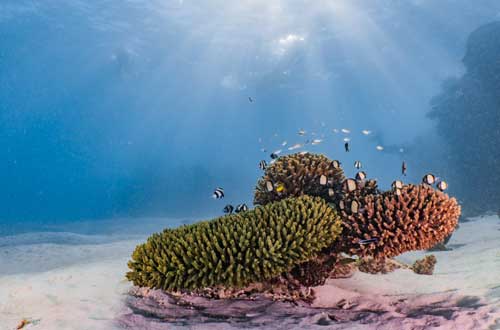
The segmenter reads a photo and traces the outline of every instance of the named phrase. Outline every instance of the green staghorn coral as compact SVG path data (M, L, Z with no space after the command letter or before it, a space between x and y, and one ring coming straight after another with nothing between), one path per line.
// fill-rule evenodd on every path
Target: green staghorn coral
M163 289L167 291L193 290L221 285L228 287L242 287L251 283L268 280L290 270L295 266L316 257L322 250L332 245L341 231L341 221L335 212L323 199L306 196L290 198L238 214L221 217L216 219L174 229L168 229L160 233L153 234L144 244L137 246L128 265L130 270L125 276L137 286Z

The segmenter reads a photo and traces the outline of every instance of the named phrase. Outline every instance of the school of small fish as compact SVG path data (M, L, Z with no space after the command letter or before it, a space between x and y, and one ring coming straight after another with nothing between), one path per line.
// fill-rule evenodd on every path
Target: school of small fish
M315 146L324 142L325 134L318 134L314 132L307 133L303 128L297 131L298 136L303 136L307 135L314 136L320 135L321 138L307 139L302 143L295 143L286 149L292 151L302 148L308 144ZM355 179L345 179L343 186L343 190L350 192L358 189L358 183L362 185L367 176L365 171L358 171L355 176ZM431 186L435 184L437 189L443 192L448 189L448 183L436 177L432 174L428 173L422 179L423 184ZM228 204L222 209L225 214L239 213L247 211L248 207L244 202L235 206ZM271 161L261 160L259 163L260 170L264 171L278 159L283 150L279 149L270 154ZM268 192L274 191L279 194L286 190L284 183L274 183L267 180L266 187ZM400 195L404 185L401 180L395 180L391 186L396 195ZM226 196L223 187L217 187L211 196L215 199L222 199ZM351 152L351 138L348 136L343 138L345 152ZM347 128L333 128L332 131L335 135L340 132L347 135L351 134L351 130ZM333 181L322 174L319 179L319 184L325 186ZM378 241L377 237L372 238L359 241L361 245L374 243ZM402 161L401 166L401 175L406 176L408 168L406 161ZM350 206L352 212L357 213L359 210L359 202L353 201ZM337 160L333 160L331 164L332 168L341 168L341 162ZM362 168L362 161L356 160L353 165L358 170ZM336 192L333 188L328 187L328 196L334 196ZM360 132L366 136L372 134L371 130L365 129ZM385 148L381 145L376 145L375 149L382 152ZM283 148L288 145L288 141L284 140L280 143ZM346 206L342 200L338 205L343 210ZM261 151L267 154L267 148L262 147ZM263 138L258 138L259 145L263 142ZM253 103L255 101L248 96L249 102ZM304 154L308 153L306 150L299 153ZM323 121L321 127L327 126ZM279 133L274 133L273 136L277 137ZM404 152L403 147L398 150Z

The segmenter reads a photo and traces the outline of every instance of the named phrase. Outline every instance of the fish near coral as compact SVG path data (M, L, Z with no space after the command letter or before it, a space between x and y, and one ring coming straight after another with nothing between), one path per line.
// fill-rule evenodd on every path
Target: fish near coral
M340 218L324 200L318 197L302 196L298 198L290 198L258 207L253 210L173 229L167 229L148 238L146 243L137 246L128 265L130 270L125 276L137 286L161 289L168 291L195 290L210 287L222 286L228 288L237 288L271 279L285 272L291 271L295 266L315 259L325 249L333 245L342 230Z
M460 207L455 198L451 198L447 195L427 185L407 185L397 191L391 191L381 194L370 194L358 197L357 200L360 204L359 211L355 213L345 208L340 208L340 212L344 222L343 237L344 246L340 250L351 255L379 257L394 257L408 251L423 250L428 249L441 242L455 230L461 212ZM378 241L374 244L359 245L359 242L377 237Z
M336 197L333 192L340 189L344 178L343 171L340 167L338 161L332 161L322 155L307 153L297 153L281 157L273 164L268 166L263 176L257 183L254 198L254 204L258 205L262 205L289 197L297 197L302 195L319 196L329 202L335 201ZM283 183L283 191L277 191L274 184Z

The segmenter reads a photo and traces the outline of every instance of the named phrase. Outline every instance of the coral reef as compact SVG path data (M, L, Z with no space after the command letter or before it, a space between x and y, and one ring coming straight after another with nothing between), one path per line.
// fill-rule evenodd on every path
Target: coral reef
M433 255L428 255L421 259L416 261L415 262L411 267L411 268L415 273L425 275L432 275L437 261L436 257Z
M391 191L379 195L375 194L369 194L365 196L356 196L352 199L358 203L357 212L353 212L350 207L341 208L341 214L343 218L343 229L342 236L338 243L338 249L349 254L362 257L371 256L376 258L393 257L408 251L428 249L442 241L454 230L457 225L460 214L460 207L455 199L428 186L422 185L407 185L402 188L399 195ZM369 240L367 244L363 243Z
M258 205L262 205L289 197L296 197L304 195L318 196L329 202L333 202L337 201L336 194L341 189L341 184L344 180L344 174L342 169L326 157L322 155L307 153L297 153L281 157L274 163L267 168L262 178L258 181L254 198L254 204ZM274 188L278 186L283 186L282 192Z
M291 271L289 275L301 285L308 287L314 286L323 285L328 278L330 277L336 266L337 262L337 256L333 254L323 254L315 258L302 264L298 265Z
M138 286L163 289L167 291L192 290L221 285L229 287L242 287L251 283L269 280L291 269L297 265L313 259L324 249L331 246L341 231L341 221L333 209L323 199L303 196L298 198L290 198L245 212L174 229L168 229L161 233L153 234L146 242L136 248L129 263L130 270L127 274L127 278Z
M449 79L443 84L442 92L432 100L432 110L428 116L435 121L437 129L445 145L435 149L437 152L429 153L430 143L435 143L435 139L426 143L421 143L421 147L413 153L416 161L426 154L436 161L440 160L443 164L438 164L443 172L447 173L448 180L453 182L453 190L463 205L468 216L483 214L487 211L494 211L500 202L500 176L490 174L497 168L500 157L500 149L497 144L500 139L500 112L498 108L500 101L500 62L497 57L500 52L500 22L496 21L482 26L472 32L467 41L467 50L463 60L466 70L462 77Z

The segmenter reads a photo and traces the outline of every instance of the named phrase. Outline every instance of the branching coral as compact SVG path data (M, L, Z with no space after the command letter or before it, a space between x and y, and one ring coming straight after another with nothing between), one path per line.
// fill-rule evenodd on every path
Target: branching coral
M228 287L240 287L256 282L268 280L290 270L295 266L317 257L322 250L332 245L341 231L341 221L335 212L323 199L306 196L290 198L245 212L174 229L169 229L151 236L146 243L138 246L132 256L129 266L130 270L126 277L136 285L173 291L198 289L220 285Z
M289 197L296 197L304 195L318 196L330 202L336 201L336 193L340 188L344 178L343 170L335 163L322 155L307 153L299 153L281 157L273 164L267 168L263 177L258 181L254 198L254 204L259 205L263 205Z
M377 258L382 257L393 257L407 251L427 249L444 240L456 227L460 213L460 207L455 199L428 186L422 185L409 185L402 188L399 195L393 192L388 192L378 195L368 195L356 197L350 201L346 201L346 206L341 212L343 219L344 227L339 249L347 253L363 257L370 256ZM355 213L348 204L355 202L359 204Z

